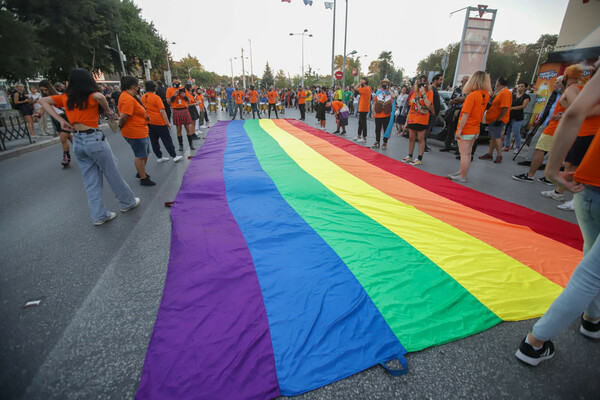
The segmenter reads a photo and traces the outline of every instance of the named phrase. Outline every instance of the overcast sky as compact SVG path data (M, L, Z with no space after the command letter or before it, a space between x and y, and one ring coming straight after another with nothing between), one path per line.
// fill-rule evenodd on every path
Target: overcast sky
M231 75L230 58L239 57L233 60L234 74L241 75L241 47L246 57L250 57L249 38L252 42L252 64L254 73L261 77L267 60L274 71L281 69L293 75L301 73L301 36L288 36L307 29L314 37L304 39L305 71L309 65L323 75L330 74L333 26L333 11L325 8L323 0L313 0L313 6L305 6L303 0L293 0L289 3L275 0L134 0L141 9L143 18L154 23L158 31L168 41L177 43L169 46L174 58L178 60L189 53L197 57L206 69L225 75ZM492 37L495 41L514 40L520 43L535 42L543 33L558 34L569 0L503 0L472 2L461 0L348 0L348 27L346 52L357 51L364 69L383 51L392 51L395 66L404 68L409 75L414 75L419 61L435 50L460 41L465 15L465 10L449 16L451 12L470 5L487 4L489 8L498 10ZM335 54L343 54L344 38L345 0L337 0ZM250 59L244 61L247 74L250 70Z

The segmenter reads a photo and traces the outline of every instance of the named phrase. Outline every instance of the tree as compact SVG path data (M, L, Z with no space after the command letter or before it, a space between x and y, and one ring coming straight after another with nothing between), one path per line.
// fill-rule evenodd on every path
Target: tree
M267 61L263 74L261 82L262 87L267 87L267 88L274 84L274 80L273 73L270 67L268 62Z
M379 78L382 79L387 77L389 80L389 76L392 71L394 67L392 56L392 51L382 51L378 58L379 62L378 64L379 74Z
M281 68L277 73L275 77L274 82L275 86L279 89L285 88L289 86L289 82L284 71Z

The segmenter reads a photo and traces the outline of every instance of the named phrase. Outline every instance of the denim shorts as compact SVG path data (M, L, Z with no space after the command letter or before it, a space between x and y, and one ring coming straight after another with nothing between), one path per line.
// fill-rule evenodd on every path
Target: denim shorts
M144 138L135 139L124 137L131 147L134 153L135 158L147 158L150 152L150 142L148 137Z
M506 124L502 122L498 125L495 124L495 122L487 125L490 138L493 139L500 139L502 136L503 131L506 125Z

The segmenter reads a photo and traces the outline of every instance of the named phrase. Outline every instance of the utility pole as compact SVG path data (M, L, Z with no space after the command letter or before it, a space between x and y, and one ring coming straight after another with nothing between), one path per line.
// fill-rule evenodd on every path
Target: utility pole
M126 74L124 64L124 59L125 57L122 51L121 50L118 35L116 35L117 49L119 53L119 57L121 64L123 76L127 75Z
M342 90L345 88L346 84L345 78L346 58L347 57L346 52L347 31L348 8L348 0L346 0L345 21L345 26L344 47L344 52L343 67L342 71L343 75L342 80Z
M244 65L244 51L242 47L241 49L241 56L242 64L243 82L243 88L246 89L246 81Z
M252 40L248 39L250 47L250 54L251 72L251 82L253 86L254 84L253 65L252 58L252 54L251 41Z
M536 75L538 66L540 61L541 56L545 43L545 37L543 37L543 40L539 51L537 61L534 70L531 80L531 85L533 85Z
M335 48L335 30L336 10L336 0L334 0L333 15L333 30L332 47L332 51L331 72L331 87L335 86L334 85L334 68Z

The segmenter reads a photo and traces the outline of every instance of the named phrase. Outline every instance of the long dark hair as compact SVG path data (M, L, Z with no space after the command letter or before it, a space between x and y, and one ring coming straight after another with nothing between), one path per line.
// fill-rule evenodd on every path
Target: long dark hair
M78 68L72 70L69 78L67 87L65 92L68 98L67 103L67 108L70 110L77 108L82 110L87 108L89 95L96 92L100 92L100 89L89 71Z
M43 87L48 89L49 94L48 95L48 96L57 95L58 95L58 93L54 87L50 82L46 80L41 80L38 86L41 88ZM42 92L42 97L46 97L46 94L45 96Z

